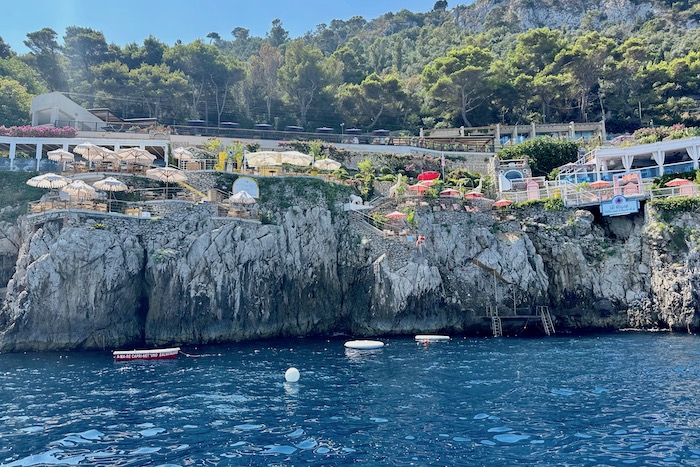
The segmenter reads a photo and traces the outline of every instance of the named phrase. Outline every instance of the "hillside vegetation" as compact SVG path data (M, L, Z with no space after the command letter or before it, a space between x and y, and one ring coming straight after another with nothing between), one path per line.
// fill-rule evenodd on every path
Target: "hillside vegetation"
M214 31L196 42L168 45L151 35L140 44L116 45L90 25L68 27L64 32L48 28L27 32L28 54L17 54L0 39L0 125L27 124L30 97L46 91L70 92L70 97L88 108L108 107L121 117L156 117L164 124L180 124L189 119L204 119L212 126L228 120L245 126L266 122L277 128L297 124L311 130L318 126L394 130L510 123L607 120L611 132L637 129L641 125L682 123L696 125L700 116L700 4L691 0L593 0L585 3L556 0L480 0L471 5L454 5L438 0L431 11L418 13L404 10L369 20L358 17L321 24L301 38L290 38L281 20L275 19L265 37L252 37L247 29L231 24L231 31Z

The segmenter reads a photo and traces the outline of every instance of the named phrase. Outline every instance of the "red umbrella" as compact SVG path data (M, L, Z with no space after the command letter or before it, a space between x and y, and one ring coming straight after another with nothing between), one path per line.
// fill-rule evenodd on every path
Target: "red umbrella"
M680 178L676 178L666 183L665 184L666 187L676 187L684 185L692 184L693 183L689 180Z
M514 202L513 201L505 199L501 199L493 203L493 207L506 207L512 204Z
M421 195L430 189L431 188L427 186L419 183L419 184L412 185L408 187L408 190L413 191L419 192Z
M436 171L427 171L419 174L417 178L421 181L424 180L434 180L439 178L440 177L440 173Z
M589 184L589 187L592 188L596 189L601 188L607 188L611 186L611 183L607 181L603 180L599 180Z
M398 211L394 211L386 215L386 218L389 219L393 220L404 219L407 217L407 214Z
M464 197L467 199L470 199L481 198L484 196L483 194L479 192L472 191L467 193L466 193Z

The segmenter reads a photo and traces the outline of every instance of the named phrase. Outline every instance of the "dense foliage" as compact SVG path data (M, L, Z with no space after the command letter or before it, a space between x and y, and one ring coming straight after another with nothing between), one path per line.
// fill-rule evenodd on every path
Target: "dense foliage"
M62 36L50 28L26 33L28 53L17 55L0 37L0 125L26 124L30 97L46 91L61 91L88 108L107 107L121 117L157 117L162 124L184 123L187 119L202 119L212 126L228 120L245 126L266 122L279 129L287 125L301 125L311 130L318 126L390 130L509 123L606 120L610 132L632 131L647 124L697 123L699 117L700 75L700 5L690 1L620 0L614 5L640 14L615 22L586 2L565 7L582 9L580 15L560 15L576 23L555 22L560 4L540 0L477 1L475 5L450 8L440 0L430 12L416 13L405 10L369 21L359 17L322 24L301 38L291 39L279 18L274 20L266 37L252 37L246 28L232 27L231 38L214 31L203 40L167 45L151 35L140 44L114 45L100 31L80 26L67 27ZM547 9L550 27L533 28L525 19ZM654 16L641 14L654 6Z
M538 137L513 146L507 147L498 153L499 158L503 160L527 158L532 171L532 175L537 177L549 175L551 171L567 163L576 161L579 155L579 144L573 141L561 140L557 140L550 137Z

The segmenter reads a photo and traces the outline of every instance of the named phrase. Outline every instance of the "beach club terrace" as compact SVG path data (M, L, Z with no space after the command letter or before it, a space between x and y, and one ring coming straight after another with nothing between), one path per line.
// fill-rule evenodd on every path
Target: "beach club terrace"
M557 180L548 181L541 177L531 177L527 160L495 161L501 198L517 202L561 197L567 207L606 206L614 201L619 204L630 200L638 209L640 201L657 197L700 196L700 187L691 181L655 189L651 189L653 180L665 174L691 172L699 169L700 153L700 137L696 137L623 147L601 147L582 156L578 161L561 166Z
M86 138L34 137L20 137L0 136L0 154L9 154L9 157L0 157L0 170L51 171L58 170L58 164L48 159L47 155L49 151L60 149L67 151L73 151L76 146L86 142ZM135 137L131 138L121 134L119 138L99 138L99 145L116 151L125 148L138 148L145 149L167 162L169 155L169 147L170 141L166 139L143 139L143 135L130 135Z

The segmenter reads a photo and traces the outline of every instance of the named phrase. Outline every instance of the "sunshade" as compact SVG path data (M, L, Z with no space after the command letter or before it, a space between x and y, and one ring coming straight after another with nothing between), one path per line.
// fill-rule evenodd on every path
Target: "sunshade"
M69 194L71 198L84 199L92 199L97 196L95 188L94 188L81 180L75 180L70 183L62 188L62 191Z
M313 167L319 170L330 171L336 170L341 167L341 163L332 159L327 158L318 160L313 163Z

